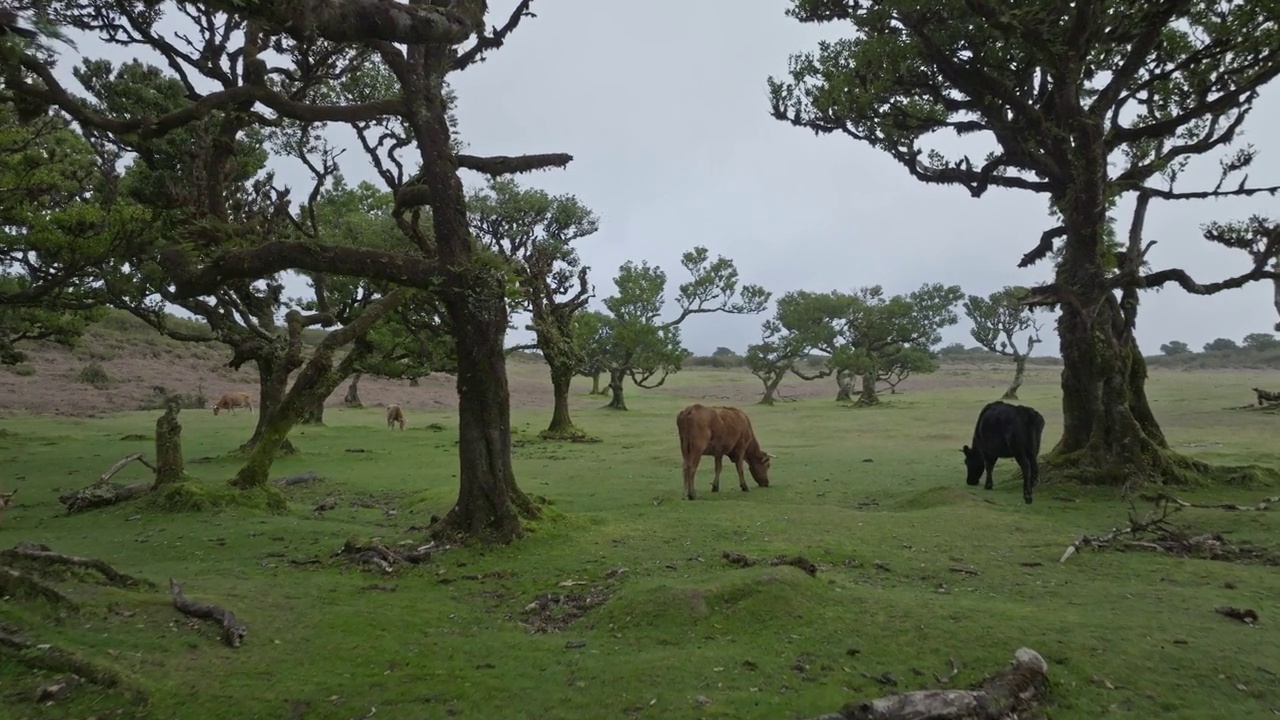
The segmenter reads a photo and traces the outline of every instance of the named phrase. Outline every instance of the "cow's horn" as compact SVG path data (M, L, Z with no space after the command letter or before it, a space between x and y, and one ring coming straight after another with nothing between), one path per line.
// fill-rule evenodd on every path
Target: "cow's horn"
M772 458L770 459L774 458L779 457L775 454L766 452L767 457Z

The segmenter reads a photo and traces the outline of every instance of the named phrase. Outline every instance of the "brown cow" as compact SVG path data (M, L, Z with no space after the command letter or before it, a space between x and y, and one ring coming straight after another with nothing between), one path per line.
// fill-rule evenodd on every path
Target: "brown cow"
M15 490L8 493L0 493L0 516L6 508L13 503L13 499L17 491Z
M683 475L685 492L689 500L696 500L695 477L702 456L715 457L715 476L711 490L718 493L723 457L728 456L734 463L739 477L741 491L749 491L743 472L744 460L758 486L769 487L768 473L773 455L762 450L747 415L740 408L723 406L709 407L694 403L678 413L676 420L683 460Z
M243 407L252 413L251 395L246 392L230 392L222 395L212 407L214 415L218 415L221 410L229 410L234 416L236 407Z
M400 404L392 404L387 406L386 416L387 424L389 428L398 423L401 430L405 430L405 417Z

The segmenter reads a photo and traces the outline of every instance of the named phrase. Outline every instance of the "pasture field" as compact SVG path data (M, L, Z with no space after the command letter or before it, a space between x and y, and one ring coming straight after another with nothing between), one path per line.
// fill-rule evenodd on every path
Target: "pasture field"
M834 382L809 397L768 408L748 404L759 384L742 371L692 370L673 376L659 393L628 388L629 413L610 412L576 380L574 420L602 443L558 444L536 439L550 415L544 403L514 402L518 483L553 504L527 539L500 549L457 548L390 577L330 558L348 537L409 540L456 497L456 419L451 408L407 408L409 430L386 430L382 407L327 410L327 427L298 429L292 437L302 453L276 463L275 477L316 469L324 480L288 490L289 512L275 517L244 509L187 513L159 512L143 502L65 516L56 496L87 484L127 452L154 452L149 438L157 413L129 412L88 419L16 414L0 418L0 491L20 490L0 525L0 549L33 540L61 552L97 557L160 584L156 591L121 590L68 580L59 587L85 606L65 616L16 597L0 602L0 622L122 672L150 693L145 707L129 706L122 693L82 689L63 702L37 706L28 693L43 681L0 654L0 718L362 718L805 718L835 711L846 701L935 686L953 658L961 670L951 685L964 687L1003 667L1021 645L1046 657L1052 686L1047 716L1059 720L1118 717L1196 720L1263 718L1280 712L1280 575L1275 567L1172 557L1148 552L1084 551L1060 565L1057 559L1072 539L1125 523L1128 509L1117 490L1040 485L1033 506L1023 505L1015 463L1000 461L994 492L965 486L961 454L981 404L1000 395L1008 371L943 369L875 408L851 409L833 403ZM1175 448L1211 462L1280 465L1280 415L1236 409L1275 371L1153 371L1148 391ZM747 409L766 450L776 453L770 488L741 493L728 463L720 494L711 494L712 460L699 469L699 501L683 500L674 414L689 401L718 404L722 397ZM246 438L255 416L182 412L188 471L204 483L223 483L238 466L227 453ZM1279 546L1277 513L1188 509L1173 520L1241 542ZM191 623L170 605L166 582L172 576L191 598L225 604L250 627L243 647L221 645L209 623ZM1062 428L1056 368L1033 367L1021 397L1046 415L1045 450L1055 444ZM1178 489L1185 500L1254 504L1280 490L1258 486ZM791 566L731 567L723 550L760 558L800 554L820 566L815 578ZM576 594L596 600L574 623L564 624L574 601L548 608L534 601L544 593ZM1262 620L1252 627L1213 612L1222 603L1256 609ZM513 365L513 385L532 382L541 367ZM117 478L142 480L146 470L134 464ZM338 508L317 514L311 508L330 496ZM870 679L890 672L897 687Z

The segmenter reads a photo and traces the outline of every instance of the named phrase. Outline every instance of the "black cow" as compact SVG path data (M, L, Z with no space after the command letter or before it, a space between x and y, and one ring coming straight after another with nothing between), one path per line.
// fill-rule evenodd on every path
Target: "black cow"
M962 446L967 472L966 484L976 486L984 470L986 475L985 489L992 490L992 471L999 458L1013 458L1018 464L1023 476L1023 495L1025 503L1032 504L1032 489L1038 481L1039 471L1037 458L1040 451L1041 438L1045 424L1044 417L1033 408L996 401L983 406L976 423L971 446Z

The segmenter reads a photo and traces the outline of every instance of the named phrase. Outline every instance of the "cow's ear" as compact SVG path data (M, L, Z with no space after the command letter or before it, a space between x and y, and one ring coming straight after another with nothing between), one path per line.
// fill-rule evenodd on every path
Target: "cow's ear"
M968 445L964 445L961 449L962 453L966 455L970 454L970 448Z

